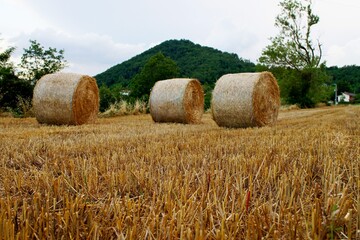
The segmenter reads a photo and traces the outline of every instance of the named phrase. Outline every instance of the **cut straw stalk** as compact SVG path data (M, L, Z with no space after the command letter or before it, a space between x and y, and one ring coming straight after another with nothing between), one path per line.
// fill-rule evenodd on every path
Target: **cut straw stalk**
M89 76L72 73L57 73L43 76L37 83L34 89L33 100L33 105L36 119L40 123L54 124L59 125L63 124L70 125L78 125L86 123L91 123L96 120L99 109L99 93L97 84L95 79Z
M276 80L270 72L263 72L259 73L248 73L228 74L221 77L216 83L212 97L212 117L219 126L238 128L236 127L259 127L267 125L271 125L275 123L277 118L280 105L280 91Z
M168 122L191 123L200 123L204 108L204 94L200 83L197 79L178 78L176 79L170 79L156 82L150 94L150 111L152 118L155 122Z

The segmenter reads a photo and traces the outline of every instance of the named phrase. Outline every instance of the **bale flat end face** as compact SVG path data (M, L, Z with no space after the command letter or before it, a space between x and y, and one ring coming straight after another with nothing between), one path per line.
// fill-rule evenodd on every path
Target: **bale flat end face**
M201 122L201 120L204 110L204 93L201 85L199 81L194 79L187 84L187 86L184 95L183 105L185 113L185 123L193 124L197 124Z
M91 77L87 76L83 76L79 82L78 86L75 91L73 98L73 125L80 125L86 123L93 123L96 121L99 110L99 96L98 87L95 79Z
M273 75L269 72L263 72L260 76L258 81L255 86L253 94L253 107L254 121L255 125L260 127L268 125L273 125L276 123L280 106L281 105L280 98L280 92L279 87L276 80Z

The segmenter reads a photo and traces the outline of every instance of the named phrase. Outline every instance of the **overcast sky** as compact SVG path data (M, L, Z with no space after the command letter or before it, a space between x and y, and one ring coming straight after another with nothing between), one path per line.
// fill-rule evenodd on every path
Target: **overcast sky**
M65 57L70 65L64 71L94 75L102 72L114 65L122 62L166 40L173 39L186 39L199 44L238 54L238 56L256 62L264 48L270 43L269 38L276 35L279 31L274 26L275 17L280 13L279 0L103 0L99 1L85 0L0 0L0 51L4 50L5 45L18 47L14 56L14 61L18 61L23 52L23 48L29 48L29 39L36 40L47 48L52 47L65 50ZM320 21L314 29L313 36L323 44L323 57L328 66L360 65L360 0L313 0L313 10L320 17Z

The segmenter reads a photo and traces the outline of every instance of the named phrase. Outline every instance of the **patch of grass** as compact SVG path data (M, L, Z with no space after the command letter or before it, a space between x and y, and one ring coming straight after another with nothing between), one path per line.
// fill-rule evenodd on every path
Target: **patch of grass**
M122 100L122 101L119 102L114 104L111 104L109 108L104 112L100 114L100 117L113 117L118 116L133 115L144 114L148 112L148 108L147 103L143 101L137 100L132 104Z

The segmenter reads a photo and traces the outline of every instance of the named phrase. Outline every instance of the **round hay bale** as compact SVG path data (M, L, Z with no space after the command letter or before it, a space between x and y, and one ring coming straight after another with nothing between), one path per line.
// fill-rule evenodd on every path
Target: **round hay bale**
M216 83L212 96L212 101L211 105L213 119L219 126L239 128L252 127L259 127L267 125L271 125L276 122L280 105L280 91L276 80L271 72L262 72L260 73L248 73L228 74L221 77Z
M59 125L63 124L68 125L78 125L86 123L92 123L96 120L99 109L99 90L95 79L89 76L72 73L56 73L43 76L37 83L34 89L33 98L33 105L36 119L40 123L54 124Z
M178 78L174 79L164 80L156 82L150 94L150 111L152 118L155 122L167 122L190 123L200 123L202 115L204 111L204 95L202 87L199 81L195 79Z

